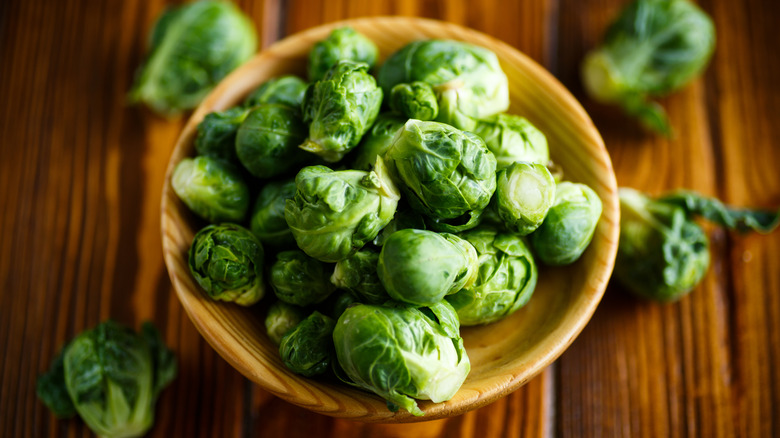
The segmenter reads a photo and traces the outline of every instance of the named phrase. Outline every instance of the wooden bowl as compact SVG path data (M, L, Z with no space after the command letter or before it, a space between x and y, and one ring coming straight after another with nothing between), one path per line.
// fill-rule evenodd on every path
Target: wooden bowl
M603 294L612 270L618 242L619 216L615 176L601 137L586 113L570 93L546 70L512 47L487 35L452 24L419 18L377 17L326 24L286 38L256 56L222 81L194 112L179 138L169 163L162 198L162 230L164 257L174 288L186 312L205 339L237 370L264 389L287 401L322 414L370 422L406 422L432 420L457 415L485 405L519 388L561 355L588 322ZM443 38L465 41L494 50L509 80L511 102L510 113L525 116L548 137L552 159L564 169L566 179L587 184L597 192L603 202L603 213L591 244L580 260L568 267L541 270L539 284L529 304L505 320L490 325L461 329L473 369L453 399L443 403L420 402L424 417L413 417L407 411L390 412L381 398L345 385L301 377L286 369L279 358L278 350L265 335L263 308L243 308L235 304L211 301L193 280L188 270L187 253L198 223L171 190L170 179L174 166L184 157L194 155L193 143L197 125L207 113L228 108L240 102L252 90L271 77L292 73L304 77L308 51L313 43L326 37L331 30L348 24L374 41L380 49L380 61L409 42L422 39Z

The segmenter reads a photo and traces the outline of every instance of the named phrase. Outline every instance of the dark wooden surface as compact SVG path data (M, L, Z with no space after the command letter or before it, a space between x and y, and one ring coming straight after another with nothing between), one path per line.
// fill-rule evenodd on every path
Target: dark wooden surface
M184 119L162 119L141 108L127 106L125 96L144 51L147 32L166 1L0 0L0 437L91 436L79 420L56 421L35 397L35 381L67 339L109 317L137 327L145 319L153 319L180 360L180 376L159 400L152 437L334 436L339 437L658 436L780 436L780 234L740 236L709 226L713 265L703 284L680 302L668 305L649 304L627 297L619 287L610 286L590 324L557 362L523 388L489 406L453 419L410 425L366 425L317 415L279 400L251 384L228 365L200 337L173 294L161 256L159 201L166 163ZM679 135L671 141L645 134L618 112L592 103L583 97L577 70L583 53L600 39L605 26L624 0L568 0L486 1L442 0L379 2L348 0L318 3L299 0L239 1L239 5L255 20L263 47L284 36L324 22L367 15L415 15L457 22L498 37L528 54L556 75L585 105L602 134L613 159L619 183L655 193L678 187L693 188L737 205L780 206L780 58L777 54L780 10L774 1L701 0L700 5L715 18L719 45L704 77L663 102Z

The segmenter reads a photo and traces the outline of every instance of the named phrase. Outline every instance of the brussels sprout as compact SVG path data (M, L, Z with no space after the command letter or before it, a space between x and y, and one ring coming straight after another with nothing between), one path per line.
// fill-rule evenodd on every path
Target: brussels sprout
M436 97L432 87L428 83L416 81L418 82L396 84L392 89L390 95L390 108L408 118L422 120L435 120L438 114L438 105Z
M379 279L377 272L377 268L379 257L378 253L362 250L338 262L331 277L331 282L337 287L349 291L363 302L370 304L381 304L390 299L390 297Z
M356 156L354 166L357 169L366 171L371 170L376 160L377 156L383 156L386 151L391 145L395 135L408 119L392 113L385 113L379 115L371 128L364 136L361 142L356 149Z
M335 320L337 320L344 311L351 305L362 302L361 300L351 293L347 291L336 291L335 293L331 294L325 302L319 306L322 312Z
M693 192L677 192L654 200L633 189L621 188L619 194L621 209L620 239L614 274L618 281L632 292L643 297L660 301L675 301L691 291L702 279L706 273L710 262L709 242L705 233L693 220L694 216L699 215L726 227L743 231L753 230L765 233L776 227L780 218L780 212L770 212L730 209L715 199L703 197Z
M413 210L399 207L393 219L382 230L372 243L379 247L383 246L388 237L399 230L412 228L415 229L426 230L426 224L423 217Z
M238 225L228 223L219 225L210 225L202 229L195 235L189 253L189 266L191 274L211 299L225 301L231 301L243 306L253 305L263 297L265 290L263 282L263 264L264 252L261 244L250 231Z
M332 336L335 324L334 319L315 311L282 338L279 349L280 355L284 364L295 373L308 377L325 373L331 366L331 362L334 358L334 349Z
M295 76L287 75L271 79L263 83L246 98L244 104L248 107L252 107L267 104L282 104L300 110L304 94L308 85L305 81Z
M109 320L92 329L83 332L67 345L55 360L48 372L37 380L37 395L53 412L58 418L72 417L77 413L94 433L102 437L114 438L143 436L152 426L154 421L154 408L159 394L177 375L177 366L175 356L164 344L157 329L151 323L144 323L140 334Z
M304 310L297 306L280 301L275 301L268 309L265 320L265 326L269 338L275 345L279 345L283 336L289 332L299 324L306 316Z
M556 184L549 170L543 165L524 162L517 162L499 171L497 175L497 184L495 200L495 207L498 215L508 228L524 236L529 234L538 228L545 218L555 199Z
M379 278L391 298L407 303L422 306L432 305L443 299L445 295L454 293L473 284L478 274L478 262L476 250L470 243L454 235L446 233L437 234L431 231L407 229L395 232L385 241L380 254L377 269Z
M366 64L347 61L338 61L321 80L309 86L304 97L302 108L304 121L309 125L309 138L299 147L321 157L328 162L336 162L357 145L366 131L372 126L380 110L383 94L381 89L377 87L375 79L367 73L368 68Z
M349 26L333 30L325 40L317 42L309 53L308 75L311 81L319 81L327 74L328 70L342 60L347 60L367 64L369 69L373 68L378 58L378 49L372 41Z
M336 262L345 258L357 251L366 243L374 239L393 217L400 196L394 184L387 174L382 160L378 159L374 171L368 172L351 170L341 171L334 171L324 166L312 166L302 169L296 177L296 195L291 199L287 200L285 210L285 218L299 247L310 256L326 262Z
M385 159L391 172L398 176L412 208L434 219L455 219L474 210L482 210L487 206L494 192L496 183L496 161L481 139L472 133L461 131L443 123L409 120L398 134L385 155Z
M602 211L602 204L597 194L590 188L582 184L567 182L561 182L556 188L554 204L549 210L541 226L531 236L531 242L535 255L545 264L555 266L571 264L578 259L590 243Z
M253 176L260 178L271 178L298 168L308 157L297 147L305 138L306 127L301 119L297 109L281 104L265 104L257 107L251 111L239 128L236 137L235 149L240 162Z
M487 324L497 321L513 313L528 302L537 284L538 272L532 254L520 236L513 233L500 233L490 228L480 228L463 234L462 237L474 246L478 255L479 265L478 274L474 283L454 294L446 296L446 300L456 309L461 325Z
M206 115L202 121L198 124L195 142L195 148L198 154L232 162L237 162L235 147L236 134L239 127L247 117L249 110L242 107L235 107L221 112L213 112Z
M284 217L285 202L294 196L296 190L294 180L277 182L270 182L262 188L254 205L250 221L250 228L252 232L261 242L265 246L277 248L294 247L295 241Z
M291 250L277 254L277 260L272 266L270 272L270 283L277 297L284 302L300 306L306 306L322 302L336 289L329 281L328 268L321 262L308 256L299 250Z
M715 29L710 17L694 4L686 0L635 0L626 7L608 29L602 46L587 54L582 64L582 79L587 93L598 101L620 105L629 114L638 118L642 124L656 131L669 135L671 131L667 117L662 107L649 98L666 95L684 86L701 73L708 64L715 46Z
M158 20L151 33L149 56L137 75L137 79L129 95L131 101L144 103L159 114L174 115L195 107L222 78L254 54L257 43L252 22L232 2L203 0L167 10Z
M470 370L470 363L460 335L457 316L453 308L444 300L428 308L418 308L400 305L390 306L379 306L360 304L349 307L337 321L333 336L338 361L344 372L357 386L370 391L386 399L391 410L396 410L400 406L416 416L424 415L413 398L431 400L438 403L451 399L461 386Z
M437 120L467 131L473 130L477 120L508 110L509 104L508 80L501 68L495 54L487 49L462 42L445 40L426 40L411 43L389 57L380 69L378 75L378 81L386 95L390 95L392 88L398 84L419 81L430 84L436 94L438 102L438 113Z
M249 189L239 173L231 165L210 157L200 156L193 158L185 158L177 164L172 176L171 184L174 191L193 213L212 223L226 221L239 222L243 221L249 207Z
M515 115L505 114L499 114L479 121L473 132L478 135L484 140L487 147L496 157L498 169L502 169L517 161L523 161L546 165L550 160L547 140L544 134L540 131L526 119Z

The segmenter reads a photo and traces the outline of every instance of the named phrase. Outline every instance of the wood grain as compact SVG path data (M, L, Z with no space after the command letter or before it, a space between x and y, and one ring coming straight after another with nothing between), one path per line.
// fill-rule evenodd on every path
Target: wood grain
M159 193L167 160L183 121L161 119L141 109L126 107L124 94L141 59L148 29L166 1L0 0L0 251L0 437L93 436L79 421L56 421L34 397L34 382L60 346L74 334L108 316L132 325L151 317L187 367L158 403L156 424L150 436L304 436L389 437L412 436L777 436L780 432L780 292L780 234L742 237L708 227L713 243L713 266L704 284L680 303L662 307L630 299L612 286L590 324L559 362L521 389L491 405L453 419L412 425L365 425L318 415L289 404L249 384L202 340L173 296L162 262L159 231ZM359 16L396 14L444 19L470 26L512 44L552 71L585 103L612 154L619 182L656 193L681 185L717 195L735 205L780 206L780 179L777 175L780 101L780 59L775 55L780 10L774 1L699 0L703 8L713 15L718 31L718 46L711 67L693 87L664 101L680 136L669 143L646 135L613 109L596 106L583 97L576 72L580 57L595 43L624 0L451 1L328 2L242 0L238 4L253 17L265 46L282 36L320 23Z

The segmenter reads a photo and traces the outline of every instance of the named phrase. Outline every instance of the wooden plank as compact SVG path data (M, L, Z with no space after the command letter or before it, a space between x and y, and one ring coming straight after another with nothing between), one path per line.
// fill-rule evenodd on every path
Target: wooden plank
M719 43L710 72L709 103L713 109L715 144L722 155L719 183L723 200L734 205L778 208L780 204L780 179L777 175L780 155L776 140L780 134L777 115L780 111L780 59L777 55L777 24L780 20L780 9L777 4L748 2L741 4L709 0L705 4L712 12L719 34ZM727 292L731 328L725 341L734 359L730 373L733 388L732 401L735 433L742 436L776 436L780 434L780 326L780 277L777 270L780 263L780 233L776 232L768 236L727 234L725 244L728 257L724 262L724 287Z

